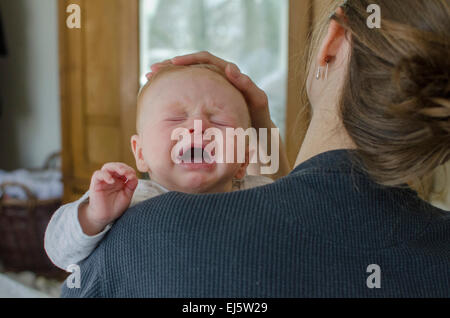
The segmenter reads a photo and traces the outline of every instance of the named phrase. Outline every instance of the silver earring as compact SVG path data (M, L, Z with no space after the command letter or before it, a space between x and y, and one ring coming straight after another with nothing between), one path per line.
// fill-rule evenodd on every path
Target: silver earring
M322 67L319 66L316 74L316 78L318 81L321 77L321 73Z
M323 79L328 80L329 63L327 61L326 65L324 74L323 75L322 69L323 68L319 66L316 74L316 79L318 80Z

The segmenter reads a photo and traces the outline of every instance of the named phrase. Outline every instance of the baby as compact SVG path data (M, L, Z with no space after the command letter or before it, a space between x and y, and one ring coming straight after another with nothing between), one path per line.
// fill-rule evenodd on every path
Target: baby
M194 65L190 66L168 66L158 72L142 89L138 96L137 121L137 134L130 139L138 170L143 173L148 173L150 180L138 180L134 169L122 163L108 163L92 176L89 192L77 201L63 206L55 212L47 228L45 238L45 248L49 257L55 265L65 270L71 265L79 263L90 255L117 219L130 207L156 196L172 191L194 194L222 193L246 189L271 183L271 179L258 176L248 176L246 172L249 164L249 149L246 145L246 162L225 163L213 161L215 150L208 153L208 145L212 142L200 137L209 129L222 132L226 136L221 149L224 158L232 149L236 155L236 142L231 142L226 133L227 128L241 128L245 130L251 126L250 114L245 100L241 93L227 80L226 76L220 69L210 65ZM173 149L180 143L172 137L176 129L183 129L192 135L192 143L182 145L176 153L179 160L173 160ZM199 121L202 129L197 131Z

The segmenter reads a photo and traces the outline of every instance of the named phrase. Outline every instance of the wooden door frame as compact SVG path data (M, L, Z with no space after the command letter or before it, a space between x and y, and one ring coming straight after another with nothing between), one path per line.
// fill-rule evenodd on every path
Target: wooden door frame
M305 65L309 45L308 41L313 19L313 0L289 0L289 37L288 78L286 114L286 149L289 161L293 168L296 161L298 153L305 137L310 121L310 114L308 109L303 105L304 99L302 88L305 84L307 74Z
M139 87L139 0L109 0L108 5L91 11L86 10L87 2L92 0L58 0L59 32L60 91L61 105L62 145L62 164L64 187L64 202L71 201L88 189L90 177L94 171L100 168L98 164L91 163L87 157L85 136L83 131L88 122L102 119L87 116L86 103L87 88L86 78L86 35L89 20L100 19L118 31L114 35L114 40L111 44L118 59L110 63L119 63L118 69L108 77L108 81L114 82L119 91L117 92L120 115L117 119L105 119L118 121L107 124L120 126L121 131L120 150L123 154L120 159L128 164L134 166L134 159L130 149L130 136L135 133L135 113L137 94ZM69 29L66 24L66 20L69 15L65 9L71 4L77 4L81 9L81 29ZM114 10L114 15L104 14L106 10ZM89 2L91 9L96 6L96 2ZM98 1L99 7L103 2Z

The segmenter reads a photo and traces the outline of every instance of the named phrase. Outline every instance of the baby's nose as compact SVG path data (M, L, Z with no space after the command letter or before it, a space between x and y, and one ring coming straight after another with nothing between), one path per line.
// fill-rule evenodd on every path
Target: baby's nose
M193 128L189 129L190 134L199 133L201 132L203 135L206 131L205 126L204 128L203 126L201 131L197 131Z
M190 123L188 128L190 133L192 134L196 133L200 133L200 131L203 135L209 127L210 128L211 125L208 120L200 119L195 119ZM201 126L201 132L200 129L200 124ZM197 128L197 132L196 130Z

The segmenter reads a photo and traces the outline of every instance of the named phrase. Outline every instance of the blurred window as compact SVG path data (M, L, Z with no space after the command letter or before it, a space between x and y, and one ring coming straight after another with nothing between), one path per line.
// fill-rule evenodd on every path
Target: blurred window
M179 55L206 50L222 58L236 63L244 73L248 74L267 94L269 98L272 117L284 136L286 116L286 107L288 51L288 0L140 0L140 32L141 84L145 84L145 75L150 69L151 64Z

